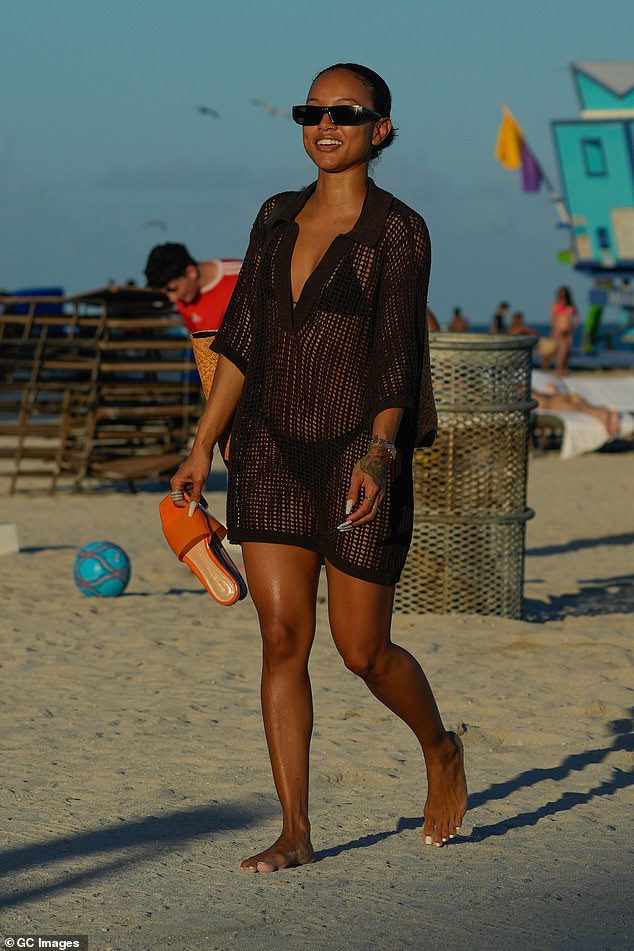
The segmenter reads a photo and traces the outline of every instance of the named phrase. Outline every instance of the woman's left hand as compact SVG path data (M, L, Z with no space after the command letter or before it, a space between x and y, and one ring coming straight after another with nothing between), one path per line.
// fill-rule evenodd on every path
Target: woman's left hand
M388 467L391 460L388 452L379 445L371 445L369 451L354 467L349 486L346 499L346 520L337 526L339 531L345 532L371 521L377 516L384 498L387 484Z

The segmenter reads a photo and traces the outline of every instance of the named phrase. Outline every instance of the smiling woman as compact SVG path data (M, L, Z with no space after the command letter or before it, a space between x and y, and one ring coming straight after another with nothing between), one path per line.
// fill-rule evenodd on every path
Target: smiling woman
M331 110L309 97L306 105L293 107L293 119L304 126L318 125L325 110L333 123L342 126L353 126L372 123L373 120L381 120L380 125L381 134L376 140L373 138L368 161L373 162L379 155L381 151L391 145L397 135L390 118L391 108L391 94L389 88L383 79L372 70L359 64L336 64L318 73L313 84L313 88L323 77L341 70L351 73L360 81L364 88L362 98L367 100L368 95L373 107L369 109L360 102L349 100L342 113L342 106L334 105ZM308 111L310 119L300 118L301 110ZM339 110L335 114L332 109Z
M230 540L241 544L248 583L259 617L263 644L262 711L274 778L283 811L282 834L272 846L242 861L243 871L268 872L313 861L308 814L309 747L312 728L312 701L308 662L315 631L316 597L321 564L325 564L331 634L346 666L364 680L371 691L412 729L421 745L428 771L423 833L426 844L442 845L459 830L467 800L461 741L444 729L429 683L415 658L390 640L394 588L406 559L413 523L412 457L415 446L429 445L435 437L436 417L431 386L425 313L431 248L426 223L417 213L368 179L369 163L394 140L389 87L374 71L356 64L337 64L316 75L304 105L294 107L293 117L303 128L303 145L318 170L317 181L301 192L286 192L266 200L253 226L249 248L235 291L213 347L220 355L211 393L190 456L172 479L172 487L199 499L215 443L233 419L229 464L227 517Z

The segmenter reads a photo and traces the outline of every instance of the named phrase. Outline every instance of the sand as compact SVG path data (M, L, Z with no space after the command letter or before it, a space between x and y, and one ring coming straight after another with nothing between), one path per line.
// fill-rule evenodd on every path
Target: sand
M445 849L422 847L420 833L425 787L420 754L412 736L342 665L329 637L322 592L312 667L316 711L311 788L315 865L265 876L239 873L238 861L275 839L280 823L258 710L259 638L251 600L229 608L217 607L165 546L157 516L159 490L132 494L108 490L50 498L36 491L0 498L0 519L17 523L22 551L2 557L2 756L0 932L13 933L89 934L91 949L383 948L478 949L622 949L633 946L634 789L633 737L634 453L589 455L563 464L555 454L530 460L529 501L538 515L528 526L525 621L463 616L394 616L394 636L422 659L448 726L459 730L466 746L471 807L461 836ZM105 537L128 550L134 571L127 593L119 599L86 599L74 587L70 572L77 547ZM212 509L223 511L223 492L209 494Z

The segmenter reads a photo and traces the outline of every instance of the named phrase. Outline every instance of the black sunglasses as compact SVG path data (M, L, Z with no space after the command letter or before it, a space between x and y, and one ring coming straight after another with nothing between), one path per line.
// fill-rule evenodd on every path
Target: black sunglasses
M327 113L332 123L337 126L353 126L367 123L382 118L380 113L357 104L325 106L305 104L292 106L292 118L298 124L308 126L316 126L321 122L323 115Z

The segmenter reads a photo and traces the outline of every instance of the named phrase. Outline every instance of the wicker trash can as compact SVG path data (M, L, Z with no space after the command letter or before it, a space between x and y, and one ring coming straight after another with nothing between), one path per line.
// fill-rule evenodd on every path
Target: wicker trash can
M525 523L534 513L526 507L526 491L530 411L535 404L531 397L531 353L536 337L481 334L434 333L429 336L432 373L439 418L439 434L433 447L414 453L414 532L408 559L395 596L395 610L405 613L470 613L521 618L524 568Z

